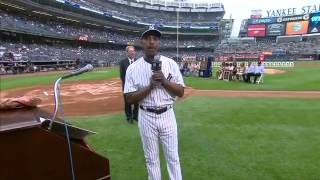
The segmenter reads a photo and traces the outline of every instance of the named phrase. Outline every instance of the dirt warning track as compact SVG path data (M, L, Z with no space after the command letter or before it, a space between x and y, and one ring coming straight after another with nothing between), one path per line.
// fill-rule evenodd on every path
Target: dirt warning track
M79 82L69 82L61 85L61 92L64 111L67 116L87 116L104 114L121 111L123 110L123 96L121 87L121 83L119 79L114 79L110 80L83 81ZM302 98L320 98L320 91L242 91L220 90L198 90L187 88L185 92L185 97L192 96L203 96L226 97L269 97ZM53 96L53 85L48 85L44 86L36 86L28 88L16 89L2 91L0 95L0 99L6 98L17 97L26 95L29 96L34 96L40 98L43 102L38 106L49 112L53 112L54 101Z

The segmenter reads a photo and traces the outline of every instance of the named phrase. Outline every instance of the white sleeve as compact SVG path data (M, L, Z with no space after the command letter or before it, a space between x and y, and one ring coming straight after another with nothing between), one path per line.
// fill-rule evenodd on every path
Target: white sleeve
M138 89L135 84L134 81L133 72L131 66L129 66L126 72L125 82L124 89L124 94L134 92L138 90Z
M172 82L173 82L180 85L184 87L186 87L184 83L184 81L180 71L179 67L176 62L173 62L172 64L173 68L173 72L174 74L172 76Z

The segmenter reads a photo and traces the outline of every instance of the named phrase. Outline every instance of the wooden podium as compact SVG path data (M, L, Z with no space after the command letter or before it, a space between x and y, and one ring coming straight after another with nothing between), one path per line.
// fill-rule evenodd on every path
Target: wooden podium
M0 180L70 180L72 179L68 154L68 147L66 139L64 135L64 127L63 123L54 123L51 131L47 131L48 121L41 121L52 117L51 115L42 110L37 108L25 109L4 111L0 111ZM109 180L111 179L108 159L95 153L84 141L85 136L94 133L74 126L69 125L69 131L71 142L75 174L76 180Z

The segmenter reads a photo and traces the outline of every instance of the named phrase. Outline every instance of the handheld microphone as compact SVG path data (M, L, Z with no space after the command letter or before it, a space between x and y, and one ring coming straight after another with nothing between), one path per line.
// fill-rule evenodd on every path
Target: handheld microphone
M161 66L160 55L157 55L153 58L155 59L151 62L151 70L153 71L157 71L161 70Z
M61 77L63 78L61 79L64 79L79 75L86 72L90 71L94 69L92 65L91 64L87 64L87 65L83 67L71 72L71 73Z

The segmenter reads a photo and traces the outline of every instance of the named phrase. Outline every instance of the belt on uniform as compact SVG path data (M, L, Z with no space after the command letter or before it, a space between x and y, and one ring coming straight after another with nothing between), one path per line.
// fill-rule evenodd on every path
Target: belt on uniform
M171 108L172 108L172 105L170 105L163 107L155 108L149 107L145 107L141 105L139 106L140 108L141 109L145 111L151 112L157 114L161 114L165 112Z

